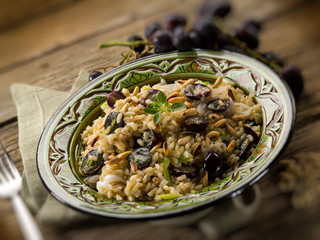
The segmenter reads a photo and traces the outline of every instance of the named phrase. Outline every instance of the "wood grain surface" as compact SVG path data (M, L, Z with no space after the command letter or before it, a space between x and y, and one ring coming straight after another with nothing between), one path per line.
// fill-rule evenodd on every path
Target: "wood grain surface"
M174 12L184 14L191 24L196 17L196 9L202 1L186 0L164 0L160 1L142 0L113 0L56 0L4 1L0 0L0 83L0 140L7 146L9 153L21 172L23 168L18 143L18 126L15 108L10 95L9 86L16 81L68 92L80 69L85 69L89 71L98 67L118 65L125 48L117 47L99 50L97 46L100 42L112 40L126 40L128 36L134 33L142 34L146 25L153 21L160 21L166 14ZM238 27L245 19L256 18L263 22L259 50L264 51L274 50L288 63L296 65L301 69L306 81L304 92L297 104L297 117L295 131L283 157L300 152L319 151L320 130L320 70L319 66L320 54L320 32L319 28L320 16L320 1L304 0L288 0L284 1L272 0L232 0L233 12L226 20L228 26ZM267 239L320 239L320 205L300 210L293 209L290 202L290 196L281 192L278 188L278 167L276 162L271 170L259 183L262 195L262 203L253 219L244 227L222 238L228 240ZM145 239L173 239L207 239L199 229L192 226L179 227L169 226L155 226L142 222L106 222L100 219L90 222L85 222L78 226L55 227L51 226L40 226L46 239ZM23 239L10 201L0 199L0 221L1 239Z

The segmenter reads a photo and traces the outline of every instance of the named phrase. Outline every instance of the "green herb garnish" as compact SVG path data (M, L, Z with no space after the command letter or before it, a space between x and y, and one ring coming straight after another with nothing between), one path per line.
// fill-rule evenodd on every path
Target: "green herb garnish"
M181 102L179 102L173 103L171 107L170 107L168 102L166 101L166 97L164 93L161 91L159 91L157 95L157 96L156 100L152 103L148 105L144 109L144 111L148 114L154 114L153 121L155 125L160 121L162 112L171 112L183 109L184 107L185 109L185 104Z
M186 151L182 153L178 161L182 163L187 163L193 161L192 155L187 151Z
M163 164L163 170L164 178L168 181L168 185L171 185L171 179L169 170L169 166L171 161L170 162L170 158L164 157Z
M157 198L159 198L163 200L170 200L175 199L179 197L181 197L184 195L177 193L170 193L168 194L156 195Z

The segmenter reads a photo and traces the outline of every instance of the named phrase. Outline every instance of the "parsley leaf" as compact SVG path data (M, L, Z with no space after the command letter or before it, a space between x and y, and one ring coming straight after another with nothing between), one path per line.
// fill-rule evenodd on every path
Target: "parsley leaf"
M154 114L153 119L154 124L156 125L161 120L161 116L162 112L168 112L180 110L184 108L185 108L185 104L181 102L179 102L173 103L171 107L170 108L170 104L166 101L166 95L161 91L159 91L156 98L154 102L147 105L148 106L144 108L144 112L148 114Z

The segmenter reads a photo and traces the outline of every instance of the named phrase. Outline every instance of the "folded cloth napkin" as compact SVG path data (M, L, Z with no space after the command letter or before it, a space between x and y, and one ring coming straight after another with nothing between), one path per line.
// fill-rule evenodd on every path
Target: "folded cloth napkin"
M81 70L69 93L42 88L24 84L13 84L11 87L11 93L17 109L19 132L19 144L23 165L23 184L22 197L30 209L36 216L37 220L43 223L58 224L63 220L71 222L75 220L77 221L88 217L88 216L65 206L52 197L41 181L37 170L36 159L37 146L42 132L47 122L60 105L72 94L88 82L88 72Z
M45 224L58 225L87 219L91 216L79 212L65 206L52 197L41 181L37 170L36 157L37 145L44 127L57 108L72 94L88 82L89 72L82 70L74 83L70 92L62 92L24 84L15 84L11 86L11 92L17 109L19 132L19 144L24 168L23 171L23 185L22 196L30 209L35 215L38 221ZM177 226L194 224L198 225L199 229L209 238L214 239L229 232L238 228L251 219L260 202L259 190L256 185L253 189L254 199L249 205L243 199L244 195L235 198L230 201L226 201L219 207L213 207L197 213L161 221L153 221L152 224L171 225L177 225Z

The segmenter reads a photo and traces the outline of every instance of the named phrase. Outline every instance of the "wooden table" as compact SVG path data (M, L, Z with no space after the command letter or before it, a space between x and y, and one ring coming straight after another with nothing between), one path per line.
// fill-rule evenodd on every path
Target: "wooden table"
M195 9L199 6L200 1L188 0L164 0L160 1L140 0L131 1L127 0L94 0L88 1L60 0L42 1L38 0L22 1L5 1L1 2L0 17L0 139L8 148L10 154L21 171L22 167L18 144L18 126L15 108L8 87L14 82L21 82L64 91L69 90L80 69L92 70L97 67L117 65L125 49L118 47L99 50L97 46L101 41L124 40L133 33L142 34L146 25L152 21L160 21L168 12L176 12L186 15L191 23L196 17ZM319 78L320 34L319 28L320 16L320 2L308 0L288 0L284 1L272 0L233 0L233 13L225 20L229 26L239 26L241 21L251 17L263 20L263 28L260 39L261 43L259 50L264 51L271 50L276 52L287 62L296 65L302 69L306 80L305 90L297 105L297 120L294 135L284 155L289 156L300 151L319 151L320 123L320 82ZM290 206L290 197L277 189L278 173L275 166L259 183L262 194L262 203L253 220L245 227L226 236L227 240L262 239L320 239L320 206L304 210L295 210ZM166 239L206 239L198 229L191 227L148 226L144 222L104 224L98 221L84 226L67 226L63 228L56 228L52 226L41 226L41 230L47 239L91 239L95 236L102 239L145 239L163 239L164 235ZM23 239L9 200L1 200L0 209L0 219L1 239Z

